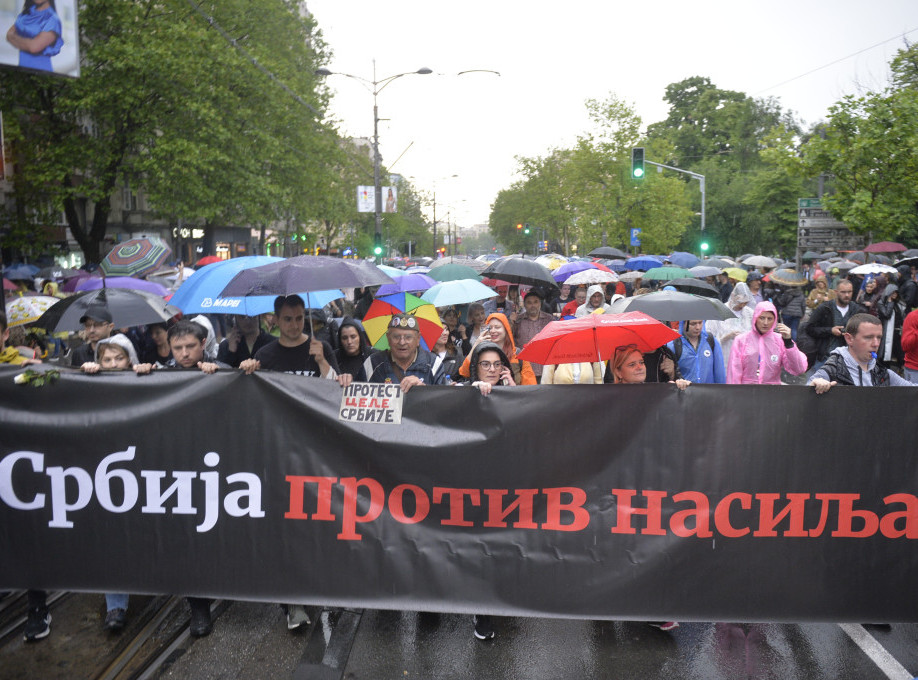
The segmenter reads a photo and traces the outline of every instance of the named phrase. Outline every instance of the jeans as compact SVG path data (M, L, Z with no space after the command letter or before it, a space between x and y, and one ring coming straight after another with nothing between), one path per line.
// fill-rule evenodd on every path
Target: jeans
M797 335L798 329L801 319L800 317L784 317L784 321L786 325L791 329L792 339L795 343L797 340Z
M904 377L912 383L918 385L918 370L910 369L908 368L904 368Z

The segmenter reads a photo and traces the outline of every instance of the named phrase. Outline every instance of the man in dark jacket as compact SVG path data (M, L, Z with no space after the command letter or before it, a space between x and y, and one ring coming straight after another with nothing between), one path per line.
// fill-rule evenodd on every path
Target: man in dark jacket
M906 307L906 314L918 305L918 285L912 277L911 267L908 265L901 265L897 267L899 274L899 295Z
M863 308L852 301L853 291L853 285L848 279L840 279L836 286L836 299L824 302L815 309L806 328L806 333L817 342L816 364L814 366L814 371L819 369L834 349L845 346L844 333L848 320L855 314L864 312Z

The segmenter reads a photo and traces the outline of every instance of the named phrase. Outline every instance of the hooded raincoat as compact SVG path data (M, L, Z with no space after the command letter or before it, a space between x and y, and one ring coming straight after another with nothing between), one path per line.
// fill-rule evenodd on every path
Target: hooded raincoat
M722 350L719 342L709 334L706 328L706 324L702 324L702 329L697 348L693 347L691 343L684 335L687 322L681 321L679 329L683 336L672 341L666 345L678 358L678 365L682 378L698 384L722 384L726 383L725 367ZM677 344L682 346L677 349Z
M589 287L587 291L587 299L585 303L578 307L575 313L575 317L579 318L595 312L600 309L604 309L604 313L611 313L611 306L605 302L604 286L598 284L594 284ZM602 300L599 306L594 307L591 303L592 296L597 293L602 295Z
M807 358L796 346L792 340L785 341L780 335L773 330L777 322L777 311L773 303L765 301L757 304L753 314L753 322L752 329L736 338L732 346L727 368L727 384L781 384L781 373L782 369L794 375L800 375L807 370ZM774 314L775 320L766 333L760 334L756 327L756 323L761 314L766 311Z
M487 317L486 324L490 324L492 320L498 320L504 326L506 333L506 338L502 349L509 359L510 367L517 385L534 385L538 383L529 361L520 361L516 356L517 352L512 331L507 317L500 313L493 313ZM469 366L471 354L465 358L459 370L459 375L465 378L469 378L470 374Z

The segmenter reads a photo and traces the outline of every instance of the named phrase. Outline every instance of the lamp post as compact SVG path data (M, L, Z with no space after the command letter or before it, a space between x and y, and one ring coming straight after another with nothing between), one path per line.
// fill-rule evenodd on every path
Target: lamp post
M376 79L376 67L374 58L373 63L373 80L368 80L364 78L343 72L334 72L325 68L316 69L315 73L320 76L341 75L358 81L373 94L373 142L374 188L375 198L374 202L375 226L374 243L381 243L382 197L382 192L380 176L380 170L381 160L379 150L378 125L379 119L377 101L378 94L391 82L403 76L415 74L424 75L432 73L432 69L424 67L414 71L395 74L379 80Z

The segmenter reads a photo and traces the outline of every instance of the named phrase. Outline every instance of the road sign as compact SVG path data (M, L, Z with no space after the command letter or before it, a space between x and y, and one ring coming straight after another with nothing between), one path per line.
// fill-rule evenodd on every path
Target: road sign
M639 237L641 230L640 228L632 228L630 231L630 245L637 247L641 245L641 241Z
M823 209L820 199L811 198L807 199L798 199L798 217L797 248L805 249L859 250L866 246L866 238L851 232L844 223L834 218L830 211Z

